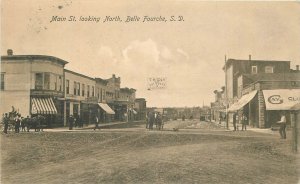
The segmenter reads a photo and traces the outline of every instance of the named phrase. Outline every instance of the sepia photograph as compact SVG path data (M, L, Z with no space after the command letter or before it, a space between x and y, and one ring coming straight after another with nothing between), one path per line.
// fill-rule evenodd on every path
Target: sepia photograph
M0 0L1 9L0 112L1 117L0 128L0 184L92 184L96 183L186 184L193 183L206 184L300 184L300 124L300 1L213 1L191 0L43 0Z

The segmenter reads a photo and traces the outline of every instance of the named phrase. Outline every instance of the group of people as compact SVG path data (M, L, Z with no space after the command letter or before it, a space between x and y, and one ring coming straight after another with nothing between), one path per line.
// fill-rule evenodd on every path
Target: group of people
M160 113L161 112L149 112L147 116L146 127L146 129L153 130L153 127L155 124L156 128L156 129L161 130L163 129L163 124L164 126L162 116Z
M245 114L242 114L241 119L240 119L242 127L242 131L246 131L247 129L248 118L247 117ZM234 131L235 131L239 130L238 123L237 125L238 119L238 117L236 113L234 113L233 116L233 123Z
M80 117L79 115L70 115L68 120L69 124L69 130L73 130L74 127L82 128L83 126L83 121Z
M2 118L3 130L4 133L7 134L9 130L15 131L15 133L19 133L21 131L25 132L25 131L29 132L31 128L32 129L36 129L34 130L37 131L43 130L43 126L45 123L45 119L43 116L39 115L31 118L28 116L25 118L20 115L22 114L16 113L16 114L11 112L9 113L5 113Z

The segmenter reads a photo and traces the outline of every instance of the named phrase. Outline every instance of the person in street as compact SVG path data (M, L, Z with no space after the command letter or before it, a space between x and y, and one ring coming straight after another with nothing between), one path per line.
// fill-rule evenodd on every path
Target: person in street
M2 131L6 134L7 134L9 122L9 118L7 113L5 113L4 118L3 116L2 122L4 125L4 131Z
M95 118L95 126L94 130L99 129L100 129L99 124L99 119L97 115Z
M236 113L234 113L233 116L233 123L234 131L238 130L237 129L236 121L237 117Z
M153 130L153 125L155 120L155 116L154 113L151 113L149 119L149 130Z
M286 117L284 112L282 112L281 115L280 121L276 122L280 124L280 128L279 131L281 138L282 139L286 139Z
M26 118L22 117L21 118L21 131L24 132L25 132L25 130Z
M245 114L243 114L241 119L242 127L242 131L246 130L244 131L246 131L247 119L247 118Z
M15 120L15 133L19 133L20 129L21 118L22 117L18 114Z
M75 119L72 114L71 116L70 114L69 121L69 130L73 130L74 123Z

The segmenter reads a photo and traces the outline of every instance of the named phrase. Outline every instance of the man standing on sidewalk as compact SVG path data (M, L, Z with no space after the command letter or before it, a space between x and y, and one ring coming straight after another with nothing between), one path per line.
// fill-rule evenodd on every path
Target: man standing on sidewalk
M245 130L246 132L247 118L244 113L242 116L241 122L242 124L242 131Z
M281 138L282 139L286 139L286 117L284 113L284 112L281 113L281 117L280 121L277 122L280 123L280 127L279 131Z

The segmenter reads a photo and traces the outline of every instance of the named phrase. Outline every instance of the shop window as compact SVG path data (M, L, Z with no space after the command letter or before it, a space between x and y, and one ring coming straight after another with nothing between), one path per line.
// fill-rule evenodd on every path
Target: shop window
M257 74L257 66L252 66L251 74L252 73L253 74Z
M69 88L70 90L69 84L70 86L69 80L66 80L66 94L69 94Z
M266 66L265 69L265 73L273 73L273 66Z
M4 73L1 73L1 90L4 90L5 85L5 81L3 80L5 79L4 76L5 78Z
M43 89L43 73L36 73L35 76L35 89L39 90Z

